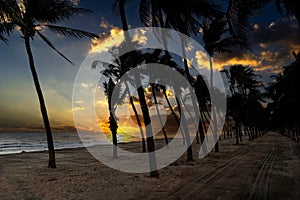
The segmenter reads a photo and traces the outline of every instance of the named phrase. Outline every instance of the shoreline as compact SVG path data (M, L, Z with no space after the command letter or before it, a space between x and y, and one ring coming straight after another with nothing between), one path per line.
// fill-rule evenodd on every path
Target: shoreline
M0 156L12 155L19 154L36 153L47 153L48 151L48 149L38 149L34 150L22 150L15 152L4 152L6 151L0 152ZM60 152L64 150L85 149L86 149L89 147L94 147L100 145L113 145L111 144L104 144L106 143L100 144L93 144L85 146L82 142L82 146L66 147L59 148L55 148L55 152ZM124 146L128 145L129 146L133 146L142 145L142 142L140 141L130 141L128 142L122 142L118 143L118 146ZM160 142L164 142L164 139L155 139L155 142L162 143ZM168 138L171 139L173 138Z

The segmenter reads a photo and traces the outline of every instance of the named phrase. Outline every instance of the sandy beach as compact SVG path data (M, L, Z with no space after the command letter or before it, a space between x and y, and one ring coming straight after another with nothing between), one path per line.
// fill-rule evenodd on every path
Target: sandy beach
M234 145L234 139L220 140L220 153L211 152L205 159L186 162L185 155L180 158L177 163L160 170L160 179L150 178L148 174L132 174L120 172L107 167L94 158L84 148L57 150L57 169L50 169L46 167L47 161L47 152L34 152L0 156L0 199L129 199L247 199L300 199L299 187L300 177L300 145L283 136L272 132L251 142L247 141L240 145ZM140 143L122 144L124 149L139 149ZM196 157L198 145L194 145L194 152Z

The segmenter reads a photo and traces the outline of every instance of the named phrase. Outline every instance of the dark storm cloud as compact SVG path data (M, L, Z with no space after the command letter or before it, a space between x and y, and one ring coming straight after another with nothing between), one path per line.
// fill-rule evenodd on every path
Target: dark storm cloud
M277 73L281 71L282 67L293 61L293 51L297 52L300 51L300 31L297 25L297 21L293 18L290 19L282 19L271 23L267 25L265 24L253 24L252 32L249 32L249 39L251 46L251 50L244 50L238 49L233 53L225 53L217 55L216 59L216 63L220 65L227 65L238 64L249 65L254 66L256 70L261 71L266 71L270 73Z
M262 43L264 44L271 45L275 43L277 43L284 46L288 44L300 44L300 32L297 23L296 19L292 18L294 19L283 19L279 21L275 22L273 22L267 26L268 25L262 24L254 24L253 27L253 33L252 31L249 37L250 37L250 42L258 44Z

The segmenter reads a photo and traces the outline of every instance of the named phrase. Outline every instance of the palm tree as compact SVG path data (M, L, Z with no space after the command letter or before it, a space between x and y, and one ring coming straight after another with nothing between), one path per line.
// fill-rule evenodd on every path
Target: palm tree
M275 1L277 9L283 17L294 15L298 23L299 28L300 26L300 12L298 8L298 0L229 0L226 13L226 16L231 34L235 36L239 36L240 38L247 39L247 31L249 31L249 19L254 16L264 8L265 8L268 3Z
M246 47L246 42L242 39L244 38L240 38L237 36L231 36L227 27L227 21L225 20L225 16L222 16L212 19L205 19L202 24L201 26L203 34L203 40L205 44L205 49L209 55L210 71L211 74L210 81L212 91L214 91L213 80L213 73L214 75L213 66L213 62L212 60L215 52L220 52L218 53L227 52L233 52L235 47ZM212 121L215 121L216 117L215 109L212 109L212 112L214 120ZM215 151L219 153L219 146L217 142L215 146ZM223 36L227 34L227 35L230 35L226 37Z
M218 16L220 13L217 6L213 4L206 0L195 1L191 0L162 1L154 0L143 0L140 4L140 17L142 22L147 26L159 26L163 28L171 28L187 35L193 34L197 34L199 30L199 18L204 16L205 17L209 17ZM185 53L186 42L181 36L181 42L183 61L186 76L188 80L191 84L193 80L190 74L187 59ZM169 55L167 49L166 36L162 33L162 39L164 47L166 51L166 55ZM185 141L189 144L188 153L188 159L192 160L192 148L189 141ZM192 102L195 107L196 104L196 100L192 98ZM178 100L177 103L181 103ZM200 115L197 112L196 115ZM190 137L186 137L187 140ZM184 117L184 115L181 116Z
M135 65L131 66L129 62L131 62L131 59L130 59L128 54L123 55L118 57L116 56L118 55L113 55L117 59L112 63L108 64L98 60L94 61L92 65L92 68L96 68L97 64L101 64L105 65L105 69L101 72L105 77L112 78L116 82L120 82L121 77L125 75L125 73L132 69L132 67L138 64L142 64L145 60L145 56L139 51L134 51L130 53L132 54L130 55L137 59L135 59ZM123 97L127 94L129 98L129 102L134 112L136 121L139 128L142 140L142 152L146 152L146 143L142 126L141 118L134 103L134 97L131 93L129 88L129 84L133 84L134 86L134 80L126 80L124 83L125 87L125 91L123 91ZM121 44L121 45L120 49L125 44Z
M143 87L139 87L137 90L140 104L143 116L144 123L146 127L147 143L147 147L149 154L149 159L150 173L151 177L159 177L159 174L157 168L157 164L155 154L155 145L152 130L151 124L151 120L148 107L146 101L145 96L145 92ZM115 0L114 3L114 8L119 11L120 16L122 24L122 28L124 32L125 40L126 45L131 45L131 40L130 36L128 32L128 26L125 11L125 6L126 0ZM129 63L133 68L134 64L133 57L132 57L129 52L129 57L130 63ZM142 85L139 77L136 77L137 85Z
M118 127L117 120L115 117L115 113L116 107L117 106L112 104L112 95L115 88L115 84L112 79L111 77L108 82L104 82L103 87L104 87L104 91L107 97L108 103L108 107L110 115L109 116L109 127L111 131L112 135L113 147L113 158L117 158L117 133Z
M163 121L161 117L160 111L159 110L157 97L156 92L160 90L159 89L156 85L156 84L151 83L150 86L151 84L152 96L153 94L154 103L156 108L157 114L161 128L164 135L165 141L167 146L169 143L166 131L164 126Z
M69 19L76 14L91 12L87 9L75 7L69 0L38 0L40 1L28 0L19 1L11 0L1 0L0 3L1 7L0 16L1 23L0 28L0 34L2 39L6 39L3 34L7 36L15 29L20 30L25 43L26 50L29 61L29 66L32 74L33 80L40 104L40 107L47 136L47 140L49 153L49 160L48 167L54 168L56 167L55 154L52 133L46 107L42 90L40 84L34 61L34 57L31 48L31 40L37 35L51 48L70 63L73 63L68 59L60 52L59 52L45 35L40 30L46 28L53 32L69 37L81 38L86 37L94 38L98 37L97 35L84 31L60 26L52 25Z
M226 19L228 23L229 31L231 35L241 39L242 40L247 41L247 35L249 30L250 24L249 22L250 18L254 16L266 6L271 0L229 0L228 3L226 13Z
M296 138L299 142L299 126L300 128L299 120L299 116L298 114L300 110L299 101L300 82L298 78L300 62L300 53L295 54L295 61L290 64L284 68L283 72L275 77L275 81L268 86L268 97L274 101L268 104L269 114L271 119L273 128L279 129L283 132L285 130L292 134L296 134Z
M241 134L242 124L247 125L252 125L256 130L256 124L260 118L260 114L264 112L260 102L262 101L261 92L257 89L261 84L257 79L258 76L254 73L254 70L250 67L246 67L242 65L233 65L226 69L222 70L226 75L229 81L229 86L231 93L231 97L228 98L228 108L229 110L228 115L232 117L235 123L236 133L236 141L237 145L241 139Z
M171 27L188 36L192 34L198 35L200 27L200 18L202 17L209 18L213 18L221 16L221 12L217 6L205 0L202 1L179 1L177 6L173 8L169 8L165 9L166 15L167 16L166 21L167 26ZM192 84L194 77L192 77L189 71L189 68L185 50L188 41L185 41L181 36L181 46L183 59L183 63L185 71L185 74L189 82ZM200 126L201 122L199 120L199 128L198 132L202 133L204 129ZM192 98L193 105L196 105L196 100ZM216 145L216 151L219 152L218 146L218 142Z

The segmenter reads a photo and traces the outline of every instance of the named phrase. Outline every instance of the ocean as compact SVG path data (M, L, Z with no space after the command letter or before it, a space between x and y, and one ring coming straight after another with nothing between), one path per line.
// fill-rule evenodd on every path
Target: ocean
M22 151L29 152L48 150L47 149L46 133L7 133L3 132L5 133L0 133L0 155L7 154L12 154L21 153ZM95 145L100 144L93 134L87 135L88 140L85 143L85 145L83 145L77 133L75 131L70 133L53 133L53 136L55 149L76 148L87 146L91 146Z

